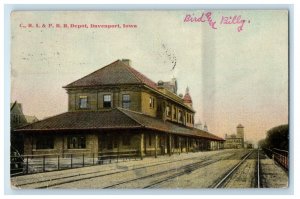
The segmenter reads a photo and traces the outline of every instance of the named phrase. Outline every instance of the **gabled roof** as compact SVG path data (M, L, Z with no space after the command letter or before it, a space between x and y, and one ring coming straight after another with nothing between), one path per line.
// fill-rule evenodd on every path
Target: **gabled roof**
M17 103L17 101L16 101L10 104L10 110L12 110L15 106Z
M112 109L100 111L88 111L68 112L39 121L22 127L16 130L17 132L36 131L42 132L47 131L71 130L108 129L148 129L175 134L189 136L199 137L207 139L214 140L224 141L223 139L216 136L210 133L194 128L186 127L156 118L140 113L121 108Z
M92 73L65 86L63 87L66 88L89 87L96 86L110 85L121 84L144 84L152 88L156 89L157 84L142 74L120 60L118 60Z
M17 102L16 100L15 102L10 104L10 110L11 114L14 114L23 115L22 104Z

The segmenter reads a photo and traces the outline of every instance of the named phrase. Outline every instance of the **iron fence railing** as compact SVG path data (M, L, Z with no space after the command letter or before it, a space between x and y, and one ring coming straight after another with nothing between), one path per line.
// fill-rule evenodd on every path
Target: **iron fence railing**
M289 160L288 162L289 158L288 158L289 156L288 151L277 149L276 148L270 149L265 148L263 149L266 155L271 158L279 164L287 171L289 170Z
M28 174L51 171L67 169L77 168L95 165L100 164L107 164L115 162L123 161L136 160L141 157L140 153L136 150L131 150L129 151L116 152L96 153L69 153L59 154L25 155L11 155L10 159L11 161L10 166L11 176L21 175Z

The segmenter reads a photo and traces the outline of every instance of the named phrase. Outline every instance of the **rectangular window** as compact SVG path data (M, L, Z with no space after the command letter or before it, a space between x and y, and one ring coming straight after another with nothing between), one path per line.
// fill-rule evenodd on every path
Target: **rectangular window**
M171 109L169 105L166 106L166 111L167 117L171 117Z
M177 110L175 106L173 110L174 111L173 115L173 119L177 119Z
M106 108L111 108L111 95L104 95L103 98L103 107Z
M155 101L154 97L150 97L149 100L149 106L150 108L154 108L155 106Z
M167 117L171 117L171 109L169 105L168 104L166 108L167 116Z
M130 107L130 95L126 94L125 93L122 97L122 107L126 109L129 109Z
M36 141L36 149L53 149L54 147L54 140L53 136L41 136L43 137L38 137Z
M69 136L68 139L68 149L85 149L86 147L86 140L85 136Z
M84 109L88 108L88 102L87 104L88 100L87 102L87 96L80 96L79 99L79 105L80 109Z
M181 121L182 123L183 119L183 115L181 110L180 109L178 113L179 121Z

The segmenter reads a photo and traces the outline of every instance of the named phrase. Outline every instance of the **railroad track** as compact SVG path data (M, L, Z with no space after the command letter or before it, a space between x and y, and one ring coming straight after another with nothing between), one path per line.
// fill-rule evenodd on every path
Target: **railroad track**
M188 158L177 160L169 160L144 166L137 167L130 169L120 171L110 172L108 172L114 169L100 170L102 171L96 171L84 173L75 174L71 174L67 176L59 176L54 178L35 181L33 182L18 183L19 187L31 185L37 184L33 187L35 188L40 188L40 189L44 188L48 188L56 186L70 183L84 180L96 178L110 175L122 173L130 171L134 171L140 169L148 168L176 162L180 162L184 161L195 160L195 157L190 157L192 158ZM208 157L200 157L200 162L208 159ZM221 152L223 153L221 153L217 155L222 155L226 152ZM44 183L47 185L43 185L39 186L39 184L43 184ZM109 173L104 173L107 172ZM75 178L78 177L77 179Z
M166 171L163 171L144 176L137 178L120 182L109 186L103 187L104 189L111 188L116 188L121 185L129 183L136 181L142 180L150 178L154 178L160 176L166 175L168 176L161 178L163 179L154 179L154 181L147 185L142 187L143 188L150 188L156 185L167 181L180 176L183 175L190 173L193 171L202 167L204 167L219 161L222 159L218 159L216 160L204 160L190 164L182 166L178 168L174 168Z
M138 183L139 185L144 184L138 188L143 188L143 189L156 187L158 185L166 182L180 176L184 175L189 174L194 171L201 168L212 164L226 159L229 159L236 156L238 154L231 154L230 156L218 158L214 157L216 159L209 159L200 161L186 165L168 170L155 173L147 175L141 177L123 181L115 184L104 187L102 188L123 188L122 185L125 185L129 183L141 181ZM142 180L148 180L146 179L150 180L147 182L142 182Z
M231 181L233 176L244 163L248 160L251 155L256 155L255 152L256 151L257 155L255 167L255 171L253 174L256 179L255 180L255 185L253 185L253 188L261 188L261 183L260 178L261 180L260 174L261 176L260 169L260 157L259 150L251 150L246 156L245 156L234 166L227 172L223 175L221 179L218 180L215 184L210 187L213 188L225 188L229 181Z

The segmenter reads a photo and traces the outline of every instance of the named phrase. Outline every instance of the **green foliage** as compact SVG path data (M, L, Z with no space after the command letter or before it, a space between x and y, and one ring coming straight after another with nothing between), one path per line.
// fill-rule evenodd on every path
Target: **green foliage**
M263 140L259 141L259 146L267 148L275 148L283 150L289 150L289 128L288 124L284 125L281 125L273 128L268 131L265 140Z

